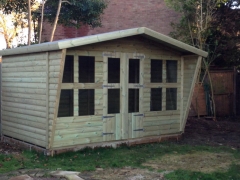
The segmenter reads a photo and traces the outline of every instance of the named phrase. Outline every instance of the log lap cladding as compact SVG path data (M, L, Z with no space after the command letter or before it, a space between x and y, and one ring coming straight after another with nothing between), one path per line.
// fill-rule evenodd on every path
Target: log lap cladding
M136 28L126 30L78 38L59 41L0 51L3 58L2 67L2 134L4 138L10 138L43 148L49 152L93 145L105 145L109 143L147 142L149 137L157 138L178 136L184 132L193 90L201 63L201 58L206 57L207 53L163 35L146 28Z

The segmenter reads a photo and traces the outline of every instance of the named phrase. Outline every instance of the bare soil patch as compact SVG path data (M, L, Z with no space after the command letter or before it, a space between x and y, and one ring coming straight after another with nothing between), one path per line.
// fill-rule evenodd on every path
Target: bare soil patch
M153 160L147 162L142 165L147 166L148 166L158 170L166 170L171 171L179 169L183 170L196 171L207 173L210 173L215 171L219 171L223 172L227 171L230 166L233 162L238 164L233 157L232 154L226 153L221 153L199 152L193 152L195 153L181 155L179 154L172 154L163 156L161 159Z
M223 118L221 117L217 118L217 121L209 120L207 120L203 117L199 119L195 117L190 117L187 122L184 134L182 139L179 143L185 144L196 145L201 145L220 146L222 145L230 147L237 149L240 149L240 118Z
M159 172L149 171L146 169L140 169L128 167L124 168L118 169L110 169L98 170L94 172L84 176L84 172L82 175L79 175L86 180L127 180L164 180L164 172L160 173Z

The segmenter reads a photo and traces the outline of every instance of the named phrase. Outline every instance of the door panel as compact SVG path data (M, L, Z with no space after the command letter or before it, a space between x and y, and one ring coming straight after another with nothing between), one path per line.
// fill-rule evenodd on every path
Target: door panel
M108 73L111 72L107 69L114 66L108 66L108 62L112 60L113 62L115 57L104 57L104 65L103 70L104 76L103 93L103 140L105 141L122 140L120 139L138 138L143 137L143 88L144 60L144 56L138 54L138 56L128 53L121 53L120 57L120 83L112 86L108 80L110 78ZM120 90L120 113L112 114L108 114L108 110L114 107L108 107L108 103L114 105L114 100L115 96L108 94L108 90L106 90L111 88ZM131 92L133 95L129 96L129 89L138 89L138 91L135 91L135 95L132 90ZM129 79L129 74L132 68L133 70L131 73L132 78ZM136 103L140 107L136 108ZM131 84L128 83L131 79ZM129 103L131 107L129 110ZM112 70L111 69L112 74L114 74ZM129 100L130 96L132 98ZM110 100L107 98L111 98Z
M106 116L103 116L103 141L110 141L115 140L116 132L115 134L116 130L116 117L115 113L114 115L110 115L110 114Z
M143 114L137 113L130 113L129 120L131 124L131 137L129 138L136 138L143 137L143 130L144 132L143 125Z

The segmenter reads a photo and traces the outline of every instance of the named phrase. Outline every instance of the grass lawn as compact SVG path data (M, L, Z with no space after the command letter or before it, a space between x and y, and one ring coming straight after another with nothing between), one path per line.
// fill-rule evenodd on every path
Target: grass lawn
M0 153L0 173L4 173L20 169L32 169L37 168L55 170L57 169L73 171L93 171L97 168L101 168L105 169L110 168L120 168L128 166L128 167L141 168L159 172L170 171L170 173L164 175L165 179L172 180L193 180L197 179L210 180L235 180L240 179L240 151L238 150L222 146L221 147L199 146L182 145L171 142L160 143L144 145L140 145L132 147L122 147L115 149L110 148L88 149L76 152L70 152L50 157L35 153L36 152L24 151L19 154L4 155Z

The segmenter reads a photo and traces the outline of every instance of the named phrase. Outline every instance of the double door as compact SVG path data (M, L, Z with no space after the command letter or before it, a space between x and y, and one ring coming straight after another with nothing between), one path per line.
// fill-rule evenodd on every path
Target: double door
M140 54L120 53L104 53L103 76L103 140L106 141L118 140L125 139L138 138L143 136L143 115L144 117L143 108L143 100L144 76L143 78L144 70L144 55Z

